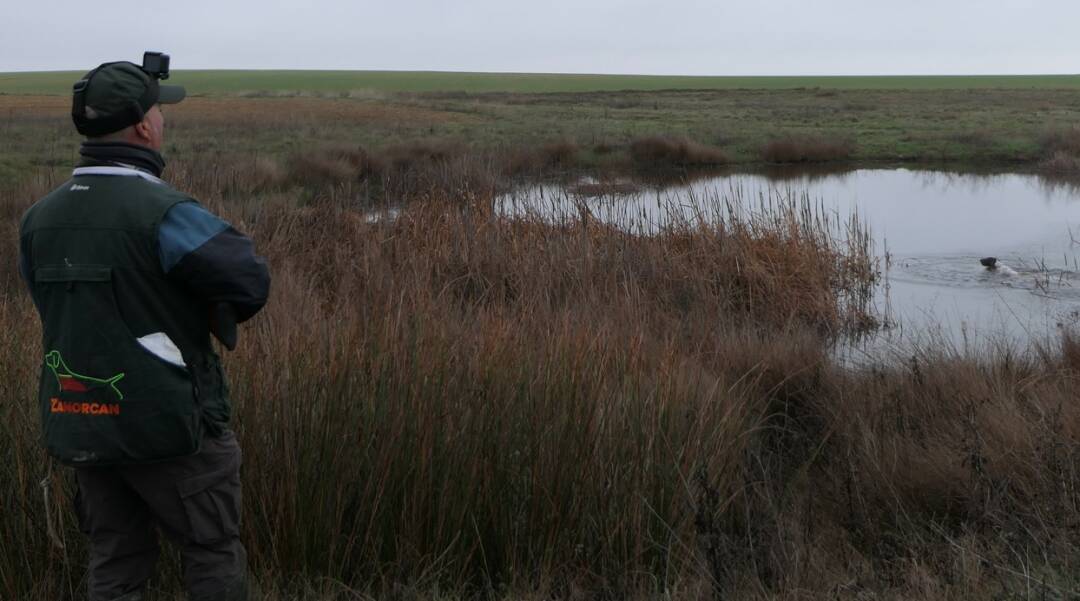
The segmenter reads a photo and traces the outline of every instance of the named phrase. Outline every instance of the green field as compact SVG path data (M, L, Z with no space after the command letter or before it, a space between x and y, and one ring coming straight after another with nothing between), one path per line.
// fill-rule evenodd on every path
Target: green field
M223 147L221 136L231 136L230 148L245 155L254 152L294 165L293 156L331 149L363 147L367 153L392 163L404 144L422 155L435 146L451 154L488 154L516 174L526 165L557 164L557 168L608 171L661 167L633 144L658 137L686 140L709 147L695 158L667 160L685 166L710 155L729 165L827 161L849 167L904 163L961 166L995 170L1037 169L1073 177L1080 169L1080 76L1016 77L713 78L308 71L178 72L170 81L187 86L191 99L166 111L174 127L167 152L172 155ZM0 74L0 128L7 144L0 144L0 179L28 173L31 163L68 164L72 158L55 136L72 136L68 87L78 73ZM731 89L667 89L681 86ZM45 122L55 134L42 136Z
M447 91L536 93L557 92L689 90L782 89L813 88L847 90L1015 89L1080 89L1080 75L980 76L831 76L809 77L729 77L508 73L377 71L204 70L174 72L173 82L187 87L190 93L198 95L231 94L262 92L279 93L304 91L308 93L329 94L365 90L385 92L443 92ZM0 94L66 94L82 71L0 73Z

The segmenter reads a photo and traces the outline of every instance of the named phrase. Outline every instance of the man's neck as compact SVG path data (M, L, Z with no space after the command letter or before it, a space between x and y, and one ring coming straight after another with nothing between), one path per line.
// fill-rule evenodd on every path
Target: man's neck
M164 158L157 151L141 145L121 141L87 140L82 145L80 149L81 161L79 167L94 166L117 166L133 168L152 174L156 177L160 177L165 166Z

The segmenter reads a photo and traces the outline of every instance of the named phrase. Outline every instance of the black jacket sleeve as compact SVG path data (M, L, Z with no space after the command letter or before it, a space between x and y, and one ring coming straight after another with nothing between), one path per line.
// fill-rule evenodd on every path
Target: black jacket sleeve
M163 268L169 277L182 283L211 306L224 302L231 305L239 322L247 321L266 304L270 287L270 273L265 259L256 255L252 240L193 201L174 205L166 215L159 229L159 252Z

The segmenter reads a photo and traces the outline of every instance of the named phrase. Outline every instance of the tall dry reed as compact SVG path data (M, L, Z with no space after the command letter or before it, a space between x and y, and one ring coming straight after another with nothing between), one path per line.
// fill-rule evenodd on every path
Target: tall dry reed
M379 587L401 582L478 592L498 587L641 591L700 572L696 536L699 497L707 492L728 498L739 489L745 457L755 456L760 424L792 380L773 364L794 361L810 374L820 369L822 356L814 335L780 348L760 331L832 323L836 314L822 305L816 279L792 288L783 260L814 261L826 269L841 258L836 249L759 220L710 227L687 223L647 237L595 222L508 218L494 209L490 196L418 199L391 222L366 219L343 189L334 189L302 206L266 206L231 199L246 182L219 169L180 165L175 176L253 235L275 269L274 297L265 311L244 333L244 344L228 359L240 435L246 452L246 532L254 572L277 580L331 578L356 586ZM11 426L5 486L14 492L2 538L11 544L0 572L0 591L13 595L72 595L82 574L80 542L64 509L58 523L71 548L61 554L48 548L38 484L44 469L33 405L36 324L24 293L11 285L3 295L3 326L14 335L4 347L8 404L3 422ZM5 199L10 233L22 200L43 190L30 188ZM723 504L710 509L708 519L724 519L733 509ZM53 496L65 492L57 477Z

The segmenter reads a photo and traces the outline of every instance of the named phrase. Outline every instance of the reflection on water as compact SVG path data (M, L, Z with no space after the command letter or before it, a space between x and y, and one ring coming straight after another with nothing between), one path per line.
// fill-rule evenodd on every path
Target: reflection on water
M519 190L499 200L506 212L538 211L549 214L587 211L591 217L648 231L661 226L671 213L691 218L708 218L709 210L701 202L810 196L827 211L842 217L855 214L869 226L878 254L888 266L888 285L881 288L877 302L896 326L879 335L873 344L895 346L931 336L957 345L992 339L1024 343L1054 335L1058 328L1075 325L1080 307L1080 286L1077 277L1080 242L1080 190L1074 185L1021 174L976 175L893 169L838 172L724 174L670 185L663 181L621 182L580 181L569 185L542 184ZM980 257L998 257L1000 268L990 271L980 265Z

